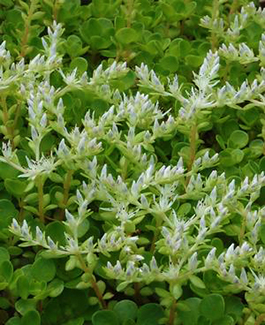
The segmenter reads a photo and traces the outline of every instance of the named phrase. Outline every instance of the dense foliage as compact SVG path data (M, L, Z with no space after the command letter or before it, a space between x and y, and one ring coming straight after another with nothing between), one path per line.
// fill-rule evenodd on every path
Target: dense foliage
M148 325L162 324L205 325L262 324L265 319L265 113L265 10L258 9L257 3L246 1L206 0L95 0L91 1L67 0L0 0L0 128L2 148L0 159L0 315L0 324L14 325L37 324Z

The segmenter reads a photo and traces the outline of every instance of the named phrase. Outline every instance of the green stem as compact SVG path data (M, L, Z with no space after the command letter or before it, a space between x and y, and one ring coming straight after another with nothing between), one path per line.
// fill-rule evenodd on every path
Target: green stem
M124 181L126 180L127 176L128 165L128 161L126 158L125 164L121 167L123 167L121 171L121 176Z
M21 108L21 104L20 102L17 106L17 110L16 111L14 120L13 125L13 129L14 131L18 122L18 119L20 115Z
M171 325L174 325L175 316L176 314L175 315L176 305L176 301L174 298L174 300L171 307L170 312L169 319L169 323L167 324Z
M233 2L230 8L230 11L228 17L229 19L233 13L234 14L236 12L239 5L238 0L233 0Z
M32 18L33 15L36 8L36 3L37 5L38 0L31 0L27 19L25 22L25 30L21 40L21 51L19 56L21 57L25 57L27 49L28 37L29 39L30 26Z
M265 319L265 314L264 313L260 315L259 315L257 319L256 320L254 325L258 325L262 324Z
M68 172L67 172L64 184L64 190L63 199L62 203L63 207L60 212L59 219L63 221L65 208L66 207L69 196L69 193L71 184L72 176L74 172L73 170L68 170Z
M138 305L141 305L142 303L142 301L140 293L140 287L138 282L136 282L134 283L134 287L135 295L134 293L135 300Z
M155 249L155 246L158 236L160 233L161 232L160 229L161 226L163 221L167 224L171 224L168 218L164 212L160 214L155 216L156 218L156 230L155 230L151 245L150 252L153 253L154 253Z
M58 12L60 8L60 4L58 0L55 0L55 2L53 8L53 20L57 21L58 16Z
M14 149L14 144L13 140L14 136L14 129L12 127L8 126L9 118L8 110L6 100L6 96L2 96L1 99L1 105L3 109L3 121L5 128L6 126L7 133L7 137L11 142L12 149Z
M42 178L40 175L39 178L37 180L38 198L38 204L39 216L40 220L43 224L45 223L44 208L44 202L43 198L44 196L43 187L44 183Z
M190 154L188 166L188 171L190 171L191 170L195 159L196 153L196 149L197 131L197 125L195 122L194 124L191 128L190 135ZM187 185L189 183L190 177L187 177L186 184Z
M127 27L130 28L131 26L131 24L133 17L132 15L133 11L134 0L127 0Z
M23 201L19 199L19 205L20 211L19 209L18 219L20 223L22 223L24 219L24 213L25 211L23 207L24 207L24 203Z
M246 217L247 217L245 212L244 209L241 209L240 212L238 211L242 216L242 222L239 236L238 240L240 245L242 245L244 240L245 233L246 227Z
M212 21L213 21L218 18L219 12L219 0L213 0L212 11ZM214 30L212 30L211 35L211 43L212 51L215 51L217 47L218 43L218 40L216 34Z
M95 279L95 278L91 272L91 271L87 266L83 258L80 253L77 253L76 255L80 264L81 267L84 272L90 275L90 280L91 286L93 289L103 309L107 309L107 305L101 293L100 292L99 288Z

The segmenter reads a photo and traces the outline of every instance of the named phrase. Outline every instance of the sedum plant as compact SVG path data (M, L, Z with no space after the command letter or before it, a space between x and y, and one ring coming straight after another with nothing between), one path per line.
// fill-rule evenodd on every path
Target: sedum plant
M258 44L248 46L240 32L255 20L262 26L263 12L251 3L243 7L231 22L224 22L216 9L212 17L207 16L200 20L201 25L209 29L211 46L201 65L193 74L192 83L181 82L178 75L170 76L155 71L143 63L131 69L116 60L108 65L104 61L89 75L77 68L70 70L64 65L63 54L59 50L63 43L63 26L54 21L42 39L42 51L31 58L26 57L30 50L24 42L19 56L9 52L5 40L0 47L0 65L1 131L4 137L0 159L1 193L1 208L0 287L4 293L0 300L3 311L0 316L8 324L24 324L30 321L36 324L170 324L261 324L264 319L264 292L265 288L264 259L264 184L264 96L264 34L260 33ZM135 83L126 91L120 86L120 80L131 74L132 70L136 77ZM245 80L237 79L236 69L242 69ZM61 2L57 1L53 16L57 16ZM231 14L237 10L234 3ZM51 1L43 1L50 7ZM170 6L164 1L163 8Z

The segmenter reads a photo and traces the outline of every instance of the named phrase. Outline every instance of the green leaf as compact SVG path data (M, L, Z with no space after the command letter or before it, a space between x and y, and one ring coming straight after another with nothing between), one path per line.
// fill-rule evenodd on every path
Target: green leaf
M161 318L164 317L164 312L161 306L157 304L153 303L149 303L140 307L140 308L138 311L137 325L158 325Z
M240 298L232 296L228 296L224 298L225 302L225 315L230 315L235 319L236 323L242 318L243 314L244 304L242 303Z
M53 281L48 284L47 289L48 295L51 297L56 297L60 295L64 289L64 282L62 280L58 279L54 279Z
M230 167L236 164L236 160L234 160L232 155L233 151L231 148L229 148L224 150L219 153L219 157L220 165L224 167Z
M1 297L0 298L0 310L3 309L9 309L7 308L11 307L11 303L7 298Z
M185 302L187 301L178 301L176 308L179 312L180 311L186 312L191 311L191 310L187 303Z
M177 283L173 285L172 288L172 294L177 301L180 297L181 297L183 292L182 288L180 284Z
M18 176L20 172L16 169L12 167L6 163L2 162L0 162L0 178L4 179L9 178L14 178Z
M46 226L46 230L45 231L47 236L50 236L53 241L59 243L59 245L65 245L65 234L64 236L65 229L64 225L61 222L57 221L53 221Z
M0 224L6 224L8 225L10 221L10 219L14 218L17 216L18 212L12 202L6 199L2 199L1 201L0 199Z
M197 287L203 289L207 288L206 287L203 281L198 277L194 275L191 275L193 276L189 276L191 277L189 278L192 284Z
M207 270L209 271L204 272L203 277L204 283L205 283L208 290L213 292L222 292L224 287L227 283L220 279L215 271L211 270ZM219 255L218 253L217 255Z
M224 315L225 307L225 305L224 300L222 296L218 294L210 294L203 298L200 304L200 308L201 314L211 321L214 321L220 318Z
M92 324L95 325L107 325L105 324L112 325L119 325L119 322L118 317L114 311L106 310L100 310L102 311L98 311L93 315L92 320Z
M17 280L16 285L17 283L17 287L18 293L22 299L27 299L29 294L29 284L28 277L24 276L26 275L21 275Z
M115 36L118 42L119 42L122 44L129 44L137 41L139 37L137 32L134 29L125 27L121 29L116 32Z
M4 279L5 279L6 282L9 283L12 277L13 273L13 266L11 262L7 260L5 261L3 261L0 265L0 277Z
M226 315L223 317L218 319L211 324L214 325L233 325L235 324L234 320L231 316L227 315Z
M210 320L209 321L206 317L202 316L199 316L197 323L197 324L202 325L210 325L212 324Z
M220 135L217 134L216 136L216 140L220 146L223 150L226 148L225 143L223 139Z
M228 142L229 147L236 148L242 148L246 146L248 144L249 138L248 134L246 132L239 130L235 130L230 136Z
M120 292L124 290L128 285L128 282L124 281L125 282L122 282L118 285L116 289L117 289L118 292Z
M136 324L135 321L131 320L133 319L129 319L127 320L123 322L122 321L122 325L135 325Z
M230 136L233 132L234 131L239 129L238 121L234 119L229 119L231 120L225 121L225 126L223 125L221 125L220 130L221 135L224 140L224 141L228 141L228 140Z
M53 136L53 135L49 133L45 135L41 141L40 147L40 151L44 153L46 153L50 152L50 150L54 147L56 140L55 136Z
M25 192L26 186L27 188L27 183L24 181L22 181L15 179L6 178L4 181L5 187L8 192L13 195L17 197L22 197Z
M200 313L199 307L200 305L201 299L197 298L193 297L195 298L189 298L184 301L187 306L188 306L190 310L188 311L186 311L178 310L178 315L183 324L184 325L193 325L197 324L197 321L199 317Z
M14 317L10 318L7 322L7 323L4 324L6 325L21 325L21 321L19 317Z
M189 203L188 202L184 203L180 206L178 210L178 214L180 217L184 217L185 216L191 211L192 207L193 206Z
M23 316L21 320L21 325L40 325L41 323L41 319L39 313L35 310L31 310L27 312L23 315Z
M25 315L28 311L35 310L36 308L36 304L37 302L33 300L35 299L31 299L23 300L25 299L21 299L17 301L16 300L15 307L16 311L20 313L21 315Z
M8 7L12 6L13 5L13 1L11 0L0 0L0 4L5 6Z
M83 325L85 320L84 319L83 317L80 317L72 320L70 320L66 323L63 325Z
M74 59L73 59L70 64L70 67L73 71L76 67L78 71L81 75L82 74L86 71L87 71L88 67L88 63L87 60L82 57L78 57Z
M260 238L263 244L265 244L265 224L262 224L260 228L259 235Z
M94 18L90 18L90 19L83 23L80 29L80 32L81 36L86 43L89 44L91 43L91 37L96 36L98 36L102 34L102 29L101 25L98 20Z
M155 287L155 291L157 295L163 298L170 297L171 295L168 291L162 288L157 287L156 289Z
M246 125L251 126L255 124L258 120L260 117L259 110L255 107L250 108L252 109L247 109L246 111L246 105L244 108L245 110L241 110L237 113L239 117ZM251 104L248 105L254 106L256 105L251 103Z
M128 300L123 300L119 302L114 306L113 310L118 316L120 321L125 321L129 319L133 319L134 320L136 318L138 309L137 305L132 301Z
M185 58L186 64L191 67L193 68L197 68L201 66L203 62L204 58L204 57L193 55L187 55Z
M191 49L191 43L189 41L182 39L181 38L178 45L179 47L179 55L184 58L190 53Z
M178 71L179 63L176 57L174 56L166 56L160 60L159 65L163 68L161 69L167 70L171 73Z
M249 145L249 149L250 147L253 156L251 157L256 158L262 155L263 154L264 146L264 142L260 139L256 139L252 141L251 142Z
M79 54L82 49L82 40L76 35L70 35L67 39L66 45L67 49L67 53L72 57L74 57Z
M239 163L243 160L244 156L244 152L242 150L238 149L234 149L231 153L231 154L234 164L238 164Z
M32 275L36 280L49 282L50 281L53 279L56 273L56 269L54 261L49 259L45 259L41 257L40 257L36 259L32 266L31 271Z
M222 253L224 249L224 245L222 240L220 238L216 237L212 239L211 244L212 246L216 247L216 255L218 256Z
M146 286L142 288L141 287L140 294L142 296L149 296L153 294L153 289L147 286Z
M88 220L86 218L78 227L78 237L81 237L85 235L89 228L90 224Z
M3 247L0 247L0 264L5 261L9 261L10 259L10 255L7 249Z

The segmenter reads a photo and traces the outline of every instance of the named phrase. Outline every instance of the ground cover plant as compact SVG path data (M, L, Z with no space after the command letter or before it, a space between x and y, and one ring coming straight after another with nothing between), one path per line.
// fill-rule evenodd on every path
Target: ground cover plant
M0 14L2 21L0 29L0 128L2 148L0 158L0 322L8 325L41 324L93 325L204 324L222 325L239 324L257 325L265 322L264 294L265 290L265 206L265 144L264 92L265 88L265 43L264 22L265 12L256 3L247 1L132 1L62 1L42 0L22 1L0 0Z

